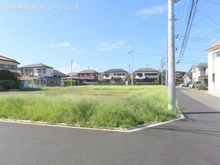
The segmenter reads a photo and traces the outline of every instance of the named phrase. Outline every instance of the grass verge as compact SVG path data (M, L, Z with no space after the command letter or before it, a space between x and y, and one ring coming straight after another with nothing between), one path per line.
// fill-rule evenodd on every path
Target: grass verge
M89 91L90 94L82 94L84 95L76 94L56 94L56 91L65 90L64 88L53 88L53 95L48 95L47 92L52 90L48 87L44 93L37 93L33 94L25 93L15 93L17 94L10 93L4 94L0 96L0 118L5 118L38 121L44 121L50 123L65 123L69 125L76 125L84 127L126 128L130 128L140 124L165 121L177 116L177 113L172 111L167 110L167 95L166 88L161 86L147 87L113 87L109 86L105 87L93 86L88 86L79 88L73 87L68 89L68 90ZM127 92L126 97L104 96L95 96L91 94L96 91L103 92L101 91L109 92L109 91L118 93L123 92Z

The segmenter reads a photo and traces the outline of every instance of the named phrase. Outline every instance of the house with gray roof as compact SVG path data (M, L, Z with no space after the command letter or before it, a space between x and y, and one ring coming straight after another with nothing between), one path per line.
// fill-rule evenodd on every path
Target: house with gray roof
M57 70L53 69L52 72L52 76L55 77L59 77L59 78L63 77L67 77L67 75Z
M7 57L0 55L0 70L8 70L13 73L15 73L13 74L17 77L19 77L17 66L17 65L21 64L15 60L8 57Z
M137 70L134 73L134 78L136 82L153 82L158 80L159 73L158 70L157 70L150 68L141 68Z
M38 64L32 64L19 67L19 72L21 76L20 78L21 82L21 88L34 87L54 86L61 86L61 79L58 77L54 77L53 74L53 67L40 63L36 63Z
M127 71L123 69L110 69L104 72L103 73L103 80L105 83L116 84L125 84L126 79L127 81L128 76L129 76Z
M194 65L190 68L190 72L192 72L192 82L202 81L206 79L206 83L209 83L207 82L208 80L208 64L206 63L199 63L195 65Z

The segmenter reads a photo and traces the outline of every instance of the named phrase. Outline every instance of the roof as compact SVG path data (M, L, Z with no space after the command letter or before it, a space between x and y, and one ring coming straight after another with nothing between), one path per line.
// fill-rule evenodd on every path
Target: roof
M215 43L207 49L205 50L207 51L211 51L219 48L220 50L220 41L219 41Z
M53 74L59 75L62 76L67 76L65 74L57 70L53 70L52 73Z
M13 62L19 64L20 64L20 63L13 59L0 55L0 60L4 61Z
M104 72L105 73L111 73L124 72L129 73L123 69L110 69Z
M157 72L159 71L151 68L141 68L135 71L136 72Z
M97 71L93 70L84 70L78 73L79 74L86 74L99 73Z
M201 67L208 67L208 64L206 63L199 63L197 64L192 66L192 68Z
M47 65L40 63L37 64L32 64L24 66L18 67L21 68L43 68L41 67L48 68L52 69L54 68Z
M175 71L175 73L186 73L186 71Z
M187 75L191 80L192 76L192 72L188 72L184 74L183 78L185 78Z

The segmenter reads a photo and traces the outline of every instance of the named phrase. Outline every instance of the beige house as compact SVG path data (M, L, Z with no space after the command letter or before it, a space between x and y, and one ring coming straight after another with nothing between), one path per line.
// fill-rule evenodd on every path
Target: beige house
M220 41L219 41L213 45L206 50L208 54L208 59L209 73L208 71L209 82L208 87L210 95L211 94L220 97Z
M0 55L0 70L8 70L14 73L16 77L19 77L17 66L17 65L21 64L20 63L13 59Z
M28 88L26 87L32 88L48 86L61 86L61 78L56 75L54 77L53 72L53 67L40 63L36 64L33 64L20 67L19 68L19 72L21 76L20 78L21 82L21 88Z

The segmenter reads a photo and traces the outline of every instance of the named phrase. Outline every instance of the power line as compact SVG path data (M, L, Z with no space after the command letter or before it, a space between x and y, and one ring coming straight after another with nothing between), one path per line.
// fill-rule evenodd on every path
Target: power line
M204 0L206 1L214 4L220 5L220 3L208 0Z
M212 19L206 15L200 10L197 11L199 12L208 19L214 23L215 23L220 26L220 23L217 22Z
M201 51L205 51L205 50L194 48L190 47L186 47L186 49L196 50Z
M178 29L177 34L181 34L183 29L186 28L185 25L186 23L187 25L187 18L189 17L191 6L192 4L189 3L188 7L188 11L186 8L186 12L184 13L186 13L184 18L184 15L183 15L186 4L186 0L184 2L184 4L183 9L181 15L180 14L181 20L184 20L179 22L181 22L181 24L179 24L180 28ZM178 43L179 45L180 39L179 37L177 45Z
M180 38L188 38L192 40L190 41L196 41L194 40L199 41L197 40L204 41L208 41L210 39L196 37L188 37L180 35L179 34Z
M178 60L179 62L183 56L186 46L188 39L191 29L192 24L195 14L195 13L197 6L199 0L193 0L192 3L192 4L188 20L187 25L185 32L185 35L183 35L187 37L185 38L184 38L181 49Z
M220 33L220 31L216 31L207 29L202 27L198 25L192 24L194 26L207 31L211 32Z
M142 55L151 56L157 56L166 55L164 54L149 54L143 53L135 52L133 53Z

